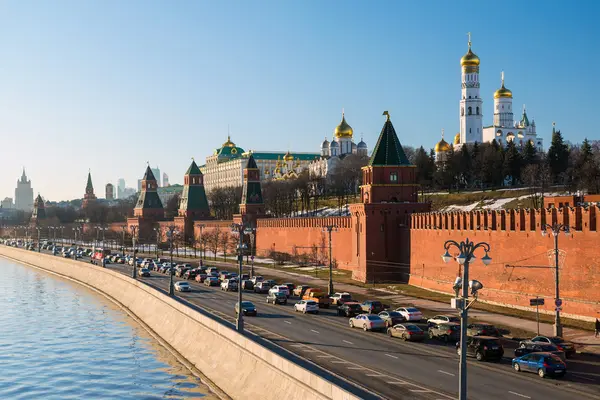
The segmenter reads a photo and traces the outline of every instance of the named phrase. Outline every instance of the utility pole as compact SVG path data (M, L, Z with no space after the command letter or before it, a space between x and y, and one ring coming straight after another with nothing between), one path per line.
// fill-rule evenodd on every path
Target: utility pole
M238 263L239 261L238 270L238 305L237 303L238 308L236 324L236 328L239 333L243 333L244 329L243 311L242 304L242 289L241 280L243 272L243 237L245 230L247 227L245 223L233 223L231 226L233 232L239 234L238 257Z
M174 295L174 278L173 255L173 244L175 236L178 232L176 230L176 225L170 225L167 229L167 233L170 245L170 276L169 291L169 295L173 297Z
M543 236L547 236L547 230L551 231L554 238L554 247L555 279L555 312L554 335L562 337L563 331L560 316L560 312L562 304L562 301L560 297L559 278L559 257L558 238L561 231L563 231L567 237L570 233L569 225L555 223L553 225L545 224L541 227Z
M329 238L329 291L328 295L331 296L334 294L333 275L332 252L332 231L337 231L337 226L335 225L328 225L322 228L324 232L328 232Z
M132 278L135 279L137 278L137 272L136 251L136 233L138 229L138 225L132 225L131 224L130 229L132 233L132 237L133 257L133 265Z

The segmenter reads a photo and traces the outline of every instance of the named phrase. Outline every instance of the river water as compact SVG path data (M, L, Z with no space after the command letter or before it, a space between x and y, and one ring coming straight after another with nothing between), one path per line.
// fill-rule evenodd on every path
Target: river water
M2 303L0 315L0 399L191 399L195 398L216 399L209 389L131 318L113 303L89 289L46 273L0 258L0 299Z

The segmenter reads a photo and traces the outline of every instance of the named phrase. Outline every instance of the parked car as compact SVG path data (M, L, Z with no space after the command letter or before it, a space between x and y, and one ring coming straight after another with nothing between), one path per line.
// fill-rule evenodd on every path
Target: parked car
M255 276L249 279L255 286L258 282L262 282L264 280L262 276Z
M377 314L382 311L384 311L384 307L382 303L379 301L375 301L367 300L360 304L364 313Z
M264 282L257 282L259 283L255 284L253 289L255 293L268 293L271 287L268 283Z
M543 353L532 353L519 357L513 358L512 363L513 369L518 372L523 371L537 373L542 378L548 376L563 377L567 371L566 363L553 353L541 352Z
M221 290L228 291L237 291L238 289L238 282L237 280L232 278L233 279L226 279L221 282Z
M460 317L456 316L448 315L437 315L427 320L428 325L433 325L446 323L451 322L460 323Z
M386 329L385 321L377 315L369 314L361 314L356 316L349 319L349 326L352 328L356 327L361 328L365 331L369 331L378 330L382 331Z
M207 267L206 270L207 275L210 275L214 273L218 274L218 269L215 267Z
M499 338L487 336L476 336L467 338L467 356L475 357L478 361L487 360L500 360L504 354L504 350L498 339ZM460 355L461 351L459 341L456 345L458 355Z
M269 289L269 294L271 293L278 292L282 293L287 297L285 298L289 297L290 294L289 289L287 286L283 285L275 285Z
M318 303L312 300L301 300L295 304L294 305L294 311L298 312L299 311L303 312L304 314L309 313L313 313L318 314L319 312L319 308Z
M420 321L423 319L423 315L420 310L414 307L401 307L394 310L400 313L405 319L407 321Z
M306 285L298 285L293 291L293 295L296 296L300 297L302 298L305 293L306 290L310 288L310 286Z
M189 269L191 270L187 270L183 275L183 278L186 279L190 280L194 280L198 272L196 269Z
M245 316L257 316L257 309L255 305L250 301L242 301L241 306L242 304L242 314ZM239 309L239 307L238 309L239 304L236 302L234 308L237 315Z
M530 340L534 342L553 344L560 350L564 351L567 358L571 356L576 353L576 351L574 343L569 341L564 340L562 337L554 336L555 337L537 336Z
M250 280L242 280L242 285L241 283L242 290L252 290L254 289L254 285L252 281Z
M363 311L360 303L354 302L347 302L338 306L338 315L342 316L351 317L361 314Z
M139 272L139 275L142 277L149 277L151 276L150 271L148 268L141 268Z
M184 278L183 277L184 275L190 269L189 267L181 266L177 266L175 272L175 276Z
M538 342L525 341L521 341L518 346L514 351L515 357L521 357L527 354L538 352L544 352L557 355L561 360L566 361L566 355L564 351L558 349L558 347L553 344L544 343Z
M390 327L403 322L405 321L404 317L398 312L396 311L383 311L378 314L385 322L386 323L386 327Z
M430 339L438 339L443 341L447 343L450 342L457 342L460 338L460 324L455 322L448 322L444 323L439 323L428 326L428 335Z
M288 299L290 295L291 296L296 286L294 283L284 283L283 285L287 286L289 291L289 292Z
M487 323L475 323L467 325L467 336L489 336L500 337L501 335L498 329L494 325Z
M205 285L210 287L211 286L219 286L220 283L217 277L211 276L210 276L206 278L204 282Z
M179 281L174 284L175 290L182 292L187 292L191 291L191 287L188 282L182 281Z
M316 302L320 308L329 308L330 304L330 299L327 294L319 289L310 288L307 289L302 297L303 300L312 300Z
M219 279L222 281L223 281L230 278L231 274L231 272L227 271L220 271L219 275Z
M337 292L339 293L335 293L330 297L331 301L331 304L336 305L340 305L346 302L350 302L353 301L351 296L350 294L346 292L341 293Z
M271 303L275 305L277 304L281 304L283 305L287 304L287 296L282 292L270 292L267 297L266 299L267 303Z
M200 282L198 283L204 282L207 278L208 276L204 273L198 273L195 278L195 281Z
M425 334L423 330L417 326L413 324L397 324L391 327L388 327L387 332L388 336L393 337L398 337L403 340L414 341L423 341L425 338Z

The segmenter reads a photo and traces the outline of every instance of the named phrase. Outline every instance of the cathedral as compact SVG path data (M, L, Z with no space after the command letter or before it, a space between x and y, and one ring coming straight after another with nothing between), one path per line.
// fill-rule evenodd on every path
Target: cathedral
M338 164L346 155L353 154L361 156L368 156L368 148L366 143L361 139L358 145L353 142L353 130L350 125L346 122L344 113L342 111L342 120L335 129L332 141L330 142L325 138L321 145L321 153L320 157L311 162L309 166L309 173L311 177L324 178L331 174L335 169Z
M543 151L543 139L537 136L535 121L530 122L524 106L519 122L514 120L513 107L513 92L505 87L504 71L501 75L501 87L494 92L494 111L492 125L483 127L483 101L480 95L480 82L479 78L480 64L480 58L471 50L471 41L469 35L468 51L460 60L462 72L461 76L460 125L460 130L454 138L453 142L455 149L459 148L462 144L490 142L496 140L501 146L505 146L509 142L514 141L519 146L523 146L530 141L538 151ZM443 138L435 147L436 159L443 159L446 151L450 150L450 146Z

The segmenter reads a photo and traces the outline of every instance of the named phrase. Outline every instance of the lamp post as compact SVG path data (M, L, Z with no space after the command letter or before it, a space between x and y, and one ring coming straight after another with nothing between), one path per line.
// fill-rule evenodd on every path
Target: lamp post
M178 232L175 225L171 225L167 227L167 231L166 233L169 240L170 263L169 276L170 274L169 291L169 295L174 297L174 279L173 256L173 244L175 236Z
M560 309L562 302L560 298L559 283L559 257L558 238L561 231L568 235L571 233L568 225L554 223L552 224L545 224L541 226L543 236L547 236L547 230L551 231L554 237L555 275L555 312L554 335L557 336L562 336L563 331L560 316Z
M132 278L135 279L137 278L137 272L136 267L137 269L136 254L136 233L138 229L138 225L132 225L131 224L130 229L132 233L132 241L133 261L133 265Z
M452 258L448 250L453 247L460 251L455 260L462 266L463 274L462 278L458 277L454 285L457 297L458 298L454 299L456 307L461 311L460 363L459 366L459 400L467 400L467 364L466 357L467 353L466 349L467 339L468 309L477 298L477 293L483 286L479 281L469 281L469 264L475 261L474 253L476 249L483 248L486 254L482 258L483 265L489 265L491 259L488 254L490 250L489 244L482 242L476 244L472 242L467 238L464 242L459 243L453 240L446 241L444 245L445 252L442 256L443 261L448 263ZM469 288L471 288L471 293L475 298L472 303L467 304L469 293ZM462 285L462 299L457 296Z
M40 237L40 233L42 228L40 227L36 227L37 231L37 242L38 252L41 252L41 246Z
M127 228L127 225L121 225L122 233L122 249L121 249L123 254L122 255L124 258L126 254L125 247L125 236Z
M158 252L160 237L160 228L153 228L153 229L156 233L156 257L158 260Z
M327 295L332 296L334 293L333 276L332 253L332 231L337 231L337 226L335 225L328 225L322 228L324 232L328 232L329 238L329 294Z
M202 254L201 258L204 260L205 258L205 248L203 236L203 230L205 226L205 224L199 224L198 226L200 229L200 242L202 246L201 252Z
M61 236L61 245L64 245L64 233L63 235L64 226L61 226L59 227L61 232L60 238Z
M233 232L238 233L239 237L238 258L239 263L238 270L238 309L236 323L236 329L239 333L243 333L244 329L243 313L242 302L242 295L241 280L243 272L243 257L242 253L243 245L243 235L248 226L244 223L239 224L234 222L231 226Z

